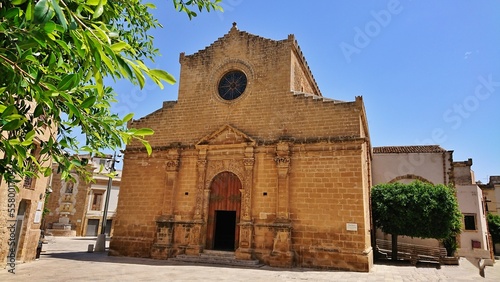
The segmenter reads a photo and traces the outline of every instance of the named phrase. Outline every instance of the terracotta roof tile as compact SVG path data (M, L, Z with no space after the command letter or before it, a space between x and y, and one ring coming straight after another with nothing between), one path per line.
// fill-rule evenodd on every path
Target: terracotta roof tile
M446 150L442 148L438 145L417 145L413 146L391 146L377 147L373 147L373 153L377 154L392 153L439 153L446 152Z

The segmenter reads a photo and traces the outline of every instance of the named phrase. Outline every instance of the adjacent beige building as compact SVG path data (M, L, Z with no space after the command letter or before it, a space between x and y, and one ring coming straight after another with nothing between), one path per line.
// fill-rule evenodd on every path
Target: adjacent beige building
M475 182L474 174L471 169L472 163L472 158L465 161L453 163L454 171L454 179L459 207L464 217L463 220L462 232L459 237L460 243L460 247L458 251L458 256L488 259L492 258L492 252L491 239L488 230L486 216L484 197L482 191Z
M89 169L93 171L93 180L90 184L82 180L77 174L73 175L75 181L65 181L61 179L61 175L56 173L57 168L56 164L53 169L54 173L52 181L52 193L49 198L47 205L49 212L44 218L44 227L48 234L56 236L96 236L100 234L108 182L109 178L106 174L110 171L105 168L106 161L113 157L108 156L108 158L92 158L89 163ZM113 221L115 215L121 178L121 171L117 170L117 175L113 178L109 200L106 229L105 233L110 234L112 229Z
M498 215L500 215L500 176L490 176L489 181L487 184L479 184L479 185L482 190L486 202L487 212Z
M19 190L17 193L15 187L9 187L1 177L0 180L0 228L0 268L5 268L7 264L9 270L15 267L14 262L27 262L35 259L41 231L42 216L46 192L50 182L50 177L45 177L41 176L37 178L26 177L16 184ZM39 128L38 134L34 140L35 147L33 155L37 157L42 162L41 165L45 167L52 165L52 159L45 160L44 156L40 156L40 142L48 140L51 135L56 131L54 128L46 127L44 128ZM3 157L1 151L0 158Z
M437 145L421 145L417 146L397 146L373 147L373 180L374 184L397 182L408 183L418 180L434 184L454 185L460 210L464 216L462 232L459 238L459 245L458 256L491 259L491 248L487 231L483 197L481 189L475 184L473 171L471 170L472 160L457 162L453 162L453 151L446 150ZM424 239L401 236L398 241L405 243L440 247L440 241L433 239ZM381 239L390 240L390 235L377 230L377 238Z
M0 233L0 262L3 269L10 260L11 253L15 253L16 262L25 262L34 260L36 256L36 252L41 232L41 223L44 206L44 200L49 182L49 178L45 177L37 178L27 178L18 183L19 193L13 187L9 188L3 180L0 186L0 226L2 226ZM13 249L9 248L12 241L14 241ZM8 204L14 204L14 206L8 206ZM9 199L13 199L12 203Z
M371 149L366 116L362 98L358 97L350 103L325 98L321 93L293 35L283 40L271 40L241 31L234 24L229 32L204 49L192 55L180 54L181 69L178 100L165 102L160 109L130 124L133 128L154 128L155 134L148 139L154 151L149 158L141 144L127 145L114 232L110 246L110 254L167 259L182 254L197 256L205 250L222 250L233 252L238 259L257 259L268 265L288 267L297 266L369 271L372 265L372 249L370 239L370 218L369 193L371 185Z

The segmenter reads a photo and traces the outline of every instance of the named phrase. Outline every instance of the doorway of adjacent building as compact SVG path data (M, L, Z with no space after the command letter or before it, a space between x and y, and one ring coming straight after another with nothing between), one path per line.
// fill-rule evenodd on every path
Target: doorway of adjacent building
M86 235L84 236L97 236L99 224L99 219L88 219L87 224Z
M206 249L233 251L238 248L239 232L238 222L239 222L241 206L241 182L235 174L230 172L222 172L214 178L210 187L210 194L208 215Z
M25 215L28 215L31 201L25 200L24 199L20 202L16 219L16 224L14 237L16 249L16 258L19 258L22 247L21 247L24 243L25 236L26 232Z

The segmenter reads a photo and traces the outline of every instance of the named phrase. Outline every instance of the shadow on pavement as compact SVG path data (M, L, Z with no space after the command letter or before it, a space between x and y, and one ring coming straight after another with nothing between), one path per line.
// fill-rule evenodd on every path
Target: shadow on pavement
M126 257L120 256L109 256L107 251L105 252L96 252L92 253L84 252L59 252L43 254L42 255L41 259L48 258L73 260L78 261L99 262L110 263L142 265L157 266L190 266L213 267L223 268L242 269L257 269L267 271L305 272L316 271L327 272L344 272L339 270L306 268L278 268L264 265L254 266L244 266L226 265L218 264L196 263L153 259L149 258Z

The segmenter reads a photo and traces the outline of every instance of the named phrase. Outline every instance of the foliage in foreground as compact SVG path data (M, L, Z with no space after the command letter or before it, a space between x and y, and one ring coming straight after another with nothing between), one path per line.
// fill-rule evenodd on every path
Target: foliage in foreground
M85 154L96 155L104 149L116 150L134 139L141 141L151 154L151 148L144 137L154 133L149 129L127 129L127 122L132 118L133 114L120 117L110 111L111 103L115 102L115 94L112 89L104 84L103 78L124 79L143 87L147 77L163 88L164 81L171 84L176 80L164 70L148 68L145 62L154 59L158 52L148 31L161 26L150 12L154 5L135 0L14 0L0 2L0 171L5 182L14 183L25 177L34 177L51 174L50 159L57 163L63 178L69 177L69 171L74 170L85 174L85 163L73 154ZM190 18L197 15L192 9L203 10L220 9L219 0L173 0L174 8L187 14ZM79 144L74 136L78 134L84 135L85 144Z

